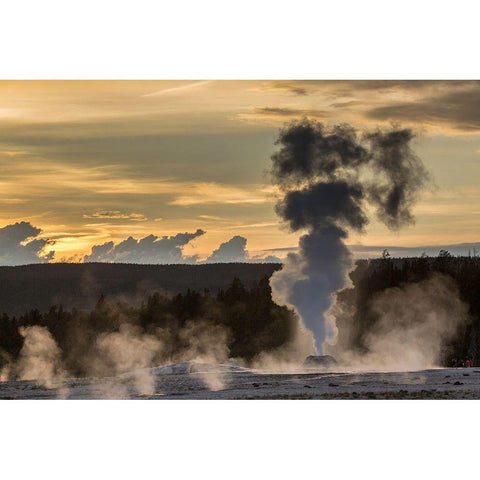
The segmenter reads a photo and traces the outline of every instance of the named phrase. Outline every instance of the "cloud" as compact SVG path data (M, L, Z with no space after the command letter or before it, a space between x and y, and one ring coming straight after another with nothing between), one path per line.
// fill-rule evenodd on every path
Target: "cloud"
M22 265L36 263L44 263L53 259L54 255L54 251L47 251L45 250L48 245L53 245L54 242L48 239L36 238L41 233L41 229L34 227L28 222L21 221L14 224L8 225L0 229L0 265Z
M25 150L4 150L0 152L0 155L3 155L9 157L25 156L29 154L29 151Z
M347 108L349 107L362 105L365 103L361 101L352 100L350 101L338 102L330 104L330 107L337 108Z
M319 91L329 91L334 94L351 95L356 91L365 91L369 90L384 91L403 90L408 91L423 90L431 88L448 88L476 84L479 82L469 80L461 81L435 80L339 80L280 80L264 82L263 87L268 90L282 90L298 96L304 96L316 93Z
M401 90L410 92L431 89L448 89L474 85L478 85L478 81L462 80L458 81L444 80L347 80L343 81L327 81L325 83L344 92L349 90L354 91L365 91L369 90L380 91L386 91Z
M272 255L269 255L265 257L261 257L263 263L283 263L283 260L276 256Z
M211 256L207 258L206 263L211 263L243 262L247 262L249 254L246 249L247 239L244 237L236 235L226 242L222 243L217 249L212 252Z
M109 263L168 264L224 263L233 262L260 263L281 262L280 258L264 253L259 255L251 256L246 248L247 238L237 235L219 245L205 261L199 261L198 255L183 255L183 248L193 240L205 234L204 230L198 229L194 232L179 233L175 235L159 237L151 234L137 240L131 236L117 243L110 241L100 244L92 245L90 255L63 256L59 261L90 263L94 262ZM36 238L43 231L27 222L21 222L8 225L0 229L0 265L6 265L10 266L37 263L46 263L53 260L55 252L46 248L56 243L52 239ZM74 241L76 237L91 236L83 233L69 234ZM64 239L65 231L53 235L53 238Z
M164 236L160 238L154 235L149 235L139 240L137 240L131 236L117 244L112 241L99 245L92 246L91 254L84 257L84 262L115 262L124 263L157 264L194 263L197 261L197 256L183 256L183 247L196 238L207 233L199 228L195 233L179 233L174 236Z
M283 260L276 256L272 255L262 256L264 255L256 255L250 259L250 263L283 263Z
M371 109L366 114L368 118L377 120L388 121L393 121L412 122L430 125L441 125L457 130L468 132L476 131L480 129L480 84L477 83L466 88L454 91L448 91L442 94L428 97L424 99L408 102L400 102Z
M225 218L217 216L209 215L198 215L198 218L200 218L204 220L222 221L226 220L225 219Z
M259 204L269 202L268 193L260 188L254 191L231 186L220 185L215 183L192 183L184 188L176 191L176 196L173 200L169 202L169 205L180 206L189 206L201 204L212 204L216 203L225 204ZM185 191L186 193L178 194L178 191Z
M134 177L130 168L118 165L100 166L79 166L64 164L62 165L50 162L38 162L34 164L26 162L16 162L15 171L4 169L1 180L2 194L10 197L22 194L23 197L36 198L54 197L62 198L62 203L68 203L68 196L88 195L88 200L108 195L136 195L144 197L151 195L162 195L166 197L168 205L179 206L188 206L200 204L257 204L269 202L268 193L264 185L259 183L236 186L227 183L184 181L173 178L154 177L154 175L142 177ZM95 212L93 218L109 218L123 213L116 212Z
M299 89L305 98L284 99L290 102L287 104L277 95L270 99L268 106L252 108L250 112L240 113L236 116L241 120L262 122L273 125L289 119L307 117L312 119L342 122L374 124L379 120L412 123L464 131L477 131L480 123L479 95L480 82L476 81L393 80L319 81L295 80L297 81L268 81L261 84L260 89L272 94L280 90L292 93Z
M263 254L251 256L246 248L247 238L237 235L222 244L215 250L212 253L205 261L207 263L231 263L235 262L254 263L280 263L283 261L276 256Z
M315 109L301 108L277 107L257 107L250 113L239 114L239 117L246 120L253 119L277 119L283 121L294 118L303 117L308 117L314 119L327 119L329 115L327 111Z
M156 91L152 93L141 95L143 97L152 97L165 95L174 93L183 93L187 90L194 89L206 85L213 83L210 79L205 81L200 81L183 85L164 89Z
M183 256L183 247L195 238L205 234L204 230L199 229L194 233L182 233L169 237L165 236L161 238L151 235L139 240L130 237L116 244L112 241L92 247L91 254L84 257L83 262L107 262L153 264L172 264L231 263L236 262L253 263L282 263L281 259L275 256L264 253L255 256L251 256L246 248L247 238L237 235L222 243L205 260L199 261L198 255L188 256Z
M304 86L309 81L274 81L269 83L269 88L281 90L284 90L295 95L300 96L304 96L308 94L308 89Z
M114 219L112 220L121 219L129 219L135 221L144 221L149 220L143 214L137 213L124 213L120 211L114 210L116 211L98 211L91 214L90 215L86 214L83 215L83 218L92 219L92 218L97 219Z
M317 117L324 117L328 116L328 112L320 110L314 109L302 109L286 108L264 107L259 108L255 108L254 113L258 115L264 115L271 116L269 115L288 117L306 116Z
M239 225L235 225L227 227L226 228L232 229L253 228L260 228L265 227L278 226L278 223L272 222L262 222L260 223L245 224Z

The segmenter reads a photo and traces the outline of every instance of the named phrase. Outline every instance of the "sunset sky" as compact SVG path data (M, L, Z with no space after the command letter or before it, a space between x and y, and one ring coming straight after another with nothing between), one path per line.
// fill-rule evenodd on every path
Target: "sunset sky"
M205 259L222 243L236 236L246 237L250 256L269 254L268 250L296 246L298 234L289 233L280 223L274 212L275 193L267 174L278 128L290 120L307 117L329 123L348 122L365 129L393 123L414 128L418 135L413 146L431 173L433 181L414 209L417 223L394 234L373 218L364 235L353 235L347 243L380 246L417 246L477 242L480 238L480 82L373 81L4 81L0 82L0 227L26 221L43 231L37 237L55 241L55 260L80 260L95 246L111 241L117 243L131 236L138 239L152 234L159 237L188 232L205 231L185 245L183 253Z

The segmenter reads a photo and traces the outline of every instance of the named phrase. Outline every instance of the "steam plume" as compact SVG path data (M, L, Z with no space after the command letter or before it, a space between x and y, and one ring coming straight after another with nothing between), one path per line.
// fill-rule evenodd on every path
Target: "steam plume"
M16 367L19 380L35 380L40 384L48 388L52 388L65 380L66 373L62 365L61 356L61 351L47 328L39 326L20 327L19 332L24 337L24 341L17 366Z
M279 149L272 157L273 182L283 191L283 198L277 203L276 212L293 231L306 230L299 242L299 254L288 254L283 270L273 273L271 280L273 298L278 303L292 306L309 329L313 331L317 352L322 353L325 340L334 337L336 332L335 324L325 316L333 302L333 294L346 285L348 273L352 266L352 257L344 242L351 230L363 232L368 220L364 207L367 201L376 206L378 218L390 228L396 229L414 220L410 210L427 178L426 171L420 159L414 155L410 147L413 131L406 129L370 132L359 136L355 129L348 125L325 126L321 123L305 119L293 122L281 130L277 142Z
M409 284L400 288L396 287L379 292L372 300L370 310L378 320L367 334L365 341L367 353L355 354L351 349L345 350L333 347L332 352L339 355L345 365L371 369L381 369L385 371L418 370L437 367L450 358L442 358L445 353L444 349L455 337L460 329L469 323L468 306L461 300L458 288L453 279L445 275L435 274L423 281Z
M404 225L414 221L410 209L415 202L419 191L423 186L428 175L421 161L414 154L410 147L410 142L413 138L413 132L407 129L384 132L379 131L367 134L366 138L370 143L372 151L372 162L377 175L377 184L370 185L369 192L369 198L377 207L377 217L391 229L398 229Z
M144 334L132 325L122 324L118 332L101 334L96 340L96 355L90 365L90 372L98 376L112 374L116 376L124 373L131 372L135 390L142 395L152 395L155 391L155 383L154 378L147 369L154 364L154 360L163 347L161 340L153 335ZM108 384L107 395L115 399L119 392L115 392L112 396L110 390L111 385Z
M120 324L116 331L99 333L95 336L85 330L81 337L86 339L86 346L78 344L67 352L62 351L47 328L42 326L20 327L19 332L25 338L17 361L7 363L0 373L2 381L8 379L11 373L15 373L19 380L35 381L38 385L51 389L56 389L60 397L68 396L69 392L64 380L75 376L67 371L66 365L73 360L80 365L86 376L94 379L91 388L94 395L103 398L129 398L133 393L139 395L155 395L158 391L157 379L154 367L174 363L193 363L189 373L197 377L209 390L222 390L228 383L228 374L208 367L209 365L223 363L229 358L228 337L228 330L220 325L214 325L205 320L188 321L182 328L175 330L158 328L149 333L144 332L139 326L130 324L118 311ZM179 343L179 349L171 350L175 338ZM66 352L67 362L63 362ZM194 364L201 364L197 369Z

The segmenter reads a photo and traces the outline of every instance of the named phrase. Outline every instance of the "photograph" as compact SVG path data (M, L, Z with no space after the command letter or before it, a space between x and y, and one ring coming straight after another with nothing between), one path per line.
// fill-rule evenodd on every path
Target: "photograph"
M108 480L156 478L208 480L319 479L392 480L473 478L477 471L478 402L480 398L480 75L477 58L479 5L472 0L425 2L282 0L205 1L21 0L2 4L0 83L0 427L1 475L8 480Z
M0 399L21 400L55 399L278 400L391 400L480 399L480 185L480 80L288 80L196 79L168 80L0 80Z

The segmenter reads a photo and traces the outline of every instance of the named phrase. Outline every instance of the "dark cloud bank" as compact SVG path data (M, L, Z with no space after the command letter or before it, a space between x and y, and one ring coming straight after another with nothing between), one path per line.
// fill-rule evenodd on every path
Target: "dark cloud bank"
M108 262L150 264L174 264L184 263L193 264L204 263L198 259L198 255L185 256L182 249L194 239L205 234L204 230L199 229L193 233L184 232L170 237L165 236L161 238L151 235L139 240L131 237L117 244L110 242L92 247L92 254L84 256L84 262ZM251 256L246 248L247 238L238 235L223 243L206 259L205 263L240 263L244 262L253 263L280 262L280 259L272 255L266 256Z
M195 263L197 260L197 256L184 256L183 251L183 247L196 238L205 234L205 231L199 229L193 233L179 233L174 236L164 236L160 238L154 235L150 235L138 240L132 237L129 237L116 245L112 240L101 245L96 245L92 247L91 254L84 257L84 262L108 262L131 263Z
M93 246L90 254L84 257L84 262L114 262L155 264L184 263L194 264L201 263L196 256L184 256L182 249L190 241L200 236L198 229L195 233L183 233L168 237L158 237L151 235L139 240L131 237L117 244L110 242ZM0 265L10 266L40 263L46 263L54 259L55 252L49 248L55 243L48 239L38 237L42 230L26 222L13 223L0 229ZM350 245L349 249L358 258L373 258L381 256L386 248L392 257L407 257L420 256L425 253L429 256L437 256L440 250L448 250L451 254L465 256L480 254L480 243L469 243L466 244L432 245L413 247L402 247L387 245L370 246L366 245ZM247 238L237 235L223 243L206 259L204 263L226 263L230 262L267 263L280 263L283 261L274 254L278 252L282 254L299 251L299 247L289 247L266 250L260 255L250 255L247 248Z
M247 239L241 236L235 236L228 241L221 244L218 249L214 250L211 255L207 260L208 263L235 262L244 262L248 261L249 255L246 249Z
M41 229L34 227L28 222L21 221L14 224L8 225L0 229L0 265L10 265L8 266L36 263L44 263L53 259L55 252L51 250L47 251L49 245L53 245L54 242L48 239L38 237L41 233Z
M130 236L117 244L112 241L93 246L90 254L84 256L83 261L87 263L95 262L153 264L190 264L205 263L199 260L198 255L185 255L183 251L184 247L195 239L205 234L204 230L198 229L194 232L185 232L170 236L159 237L152 234L138 240ZM48 239L37 237L42 233L40 229L27 222L21 222L9 225L0 229L0 265L12 266L39 263L46 263L54 259L55 252L47 248L55 243ZM280 262L279 258L272 255L266 255L251 256L247 249L247 238L237 235L220 245L204 262L209 263L219 263L238 262L263 263Z
M469 83L467 88L456 91L449 91L414 102L395 103L388 105L372 109L367 113L367 117L372 119L385 121L387 120L407 122L414 121L418 123L429 124L436 124L448 126L454 129L469 132L480 130L480 84L476 83Z
M373 90L381 92L398 90L411 91L420 91L433 88L453 89L467 87L475 87L480 85L479 81L469 80L364 80L283 80L279 81L272 81L267 83L267 88L282 90L294 95L303 96L309 95L317 92L323 88L332 93L347 96L354 96L355 92Z

